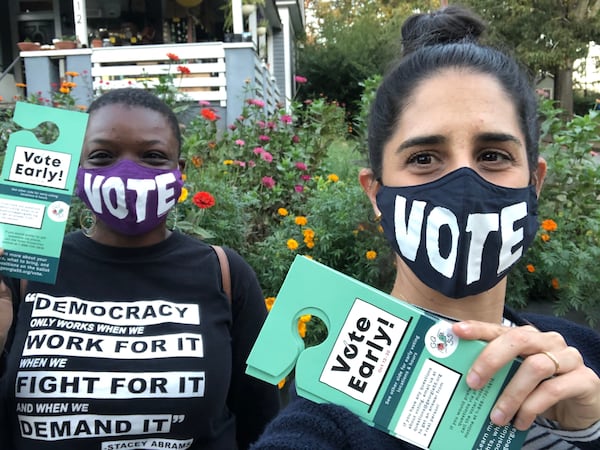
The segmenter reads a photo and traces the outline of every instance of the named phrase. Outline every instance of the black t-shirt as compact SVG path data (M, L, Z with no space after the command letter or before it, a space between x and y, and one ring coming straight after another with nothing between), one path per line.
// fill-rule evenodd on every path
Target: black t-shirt
M145 248L118 248L101 245L79 233L66 235L55 285L29 282L23 301L19 305L14 333L1 386L5 419L2 440L11 450L62 450L171 449L236 449L236 432L241 448L256 439L268 420L277 413L279 402L276 388L244 375L245 361L266 315L264 300L254 272L236 252L226 249L230 263L233 293L231 303L223 291L217 256L209 245L175 231L164 242Z

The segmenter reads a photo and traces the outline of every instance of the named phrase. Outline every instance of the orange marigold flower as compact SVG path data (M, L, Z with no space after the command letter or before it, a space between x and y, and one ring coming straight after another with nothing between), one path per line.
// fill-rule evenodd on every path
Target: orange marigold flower
M281 208L278 209L277 212L279 215L284 217L288 215L289 214L287 209L281 207Z
M202 191L195 194L192 199L193 202L198 208L203 209L212 208L215 204L215 200L211 193L204 191Z
M547 219L543 221L541 225L544 230L549 232L556 231L557 229L557 225L555 221L551 219Z
M87 106L85 105L76 105L76 108L81 111L85 111L87 110Z
M312 317L312 315L310 314L305 314L307 315L302 315L299 319L299 321L306 323L310 321Z
M540 235L540 237L542 241L546 242L550 240L550 236L548 234L544 233Z
M225 165L231 165L233 164L233 160L229 159L228 160L224 160L223 163Z
M377 252L372 250L368 250L365 255L367 260L372 260L376 259L377 255Z
M313 257L310 255L303 255L304 257L308 259L313 260Z
M182 188L181 193L178 199L178 203L182 203L183 202L187 199L189 192L187 188L183 187Z
M287 243L286 244L288 248L289 249L293 251L297 249L299 245L297 241L294 239L288 239Z
M327 176L327 179L332 182L334 182L334 183L339 181L339 177L337 175L332 173Z
M307 228L303 230L303 235L305 239L307 239L311 240L314 238L315 234L314 230L310 228Z
M194 166L194 167L199 168L203 165L203 160L200 156L196 155L194 155L193 157L192 155L191 161Z
M314 248L315 243L313 242L315 241L309 240L310 241L305 240L305 245L306 243L307 248L311 249Z
M281 389L285 386L286 382L286 380L288 379L284 378L278 383L278 388Z
M187 180L187 174L183 173L182 175L181 173L182 180L185 181Z
M70 89L66 87L62 87L61 85L61 89L60 87L59 91L64 94L68 94L70 91Z
M551 284L554 289L557 290L560 288L559 282L557 278L553 278L551 281Z
M65 74L67 76L74 77L78 77L79 75L79 73L74 71L66 71Z
M270 296L272 297L266 297L265 299L265 303L267 311L269 311L271 310L276 299L277 298Z
M25 88L28 86L24 83L16 83L15 86L21 88Z
M306 334L306 323L299 320L298 323L298 332L301 338L305 338Z
M307 224L307 220L305 216L297 216L295 219L295 223L300 226L303 226Z
M526 267L527 271L531 273L535 272L535 268L532 264L528 264Z
M176 54L172 53L167 53L166 56L170 59L168 60L175 61L179 61L179 57Z

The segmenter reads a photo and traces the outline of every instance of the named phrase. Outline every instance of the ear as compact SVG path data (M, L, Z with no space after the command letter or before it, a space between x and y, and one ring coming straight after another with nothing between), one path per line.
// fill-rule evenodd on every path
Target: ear
M547 171L547 164L544 158L540 156L538 159L538 166L536 171L534 174L534 182L536 187L536 191L538 198L539 198L542 187Z
M364 190L368 197L372 205L374 213L376 217L380 216L381 214L377 206L376 200L376 196L378 189L379 191L380 183L375 179L372 169L364 168L360 170L358 178L363 190Z

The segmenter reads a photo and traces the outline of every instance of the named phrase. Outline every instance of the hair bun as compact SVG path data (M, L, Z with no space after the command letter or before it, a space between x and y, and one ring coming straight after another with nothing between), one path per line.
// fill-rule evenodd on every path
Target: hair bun
M422 47L439 44L445 44L468 41L476 43L487 27L481 18L471 11L459 6L451 5L431 13L421 13L410 16L403 24L401 29L403 54L406 55Z

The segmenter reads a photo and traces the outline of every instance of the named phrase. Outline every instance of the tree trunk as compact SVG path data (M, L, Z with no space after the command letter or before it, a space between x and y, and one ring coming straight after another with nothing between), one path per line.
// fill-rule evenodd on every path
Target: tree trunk
M556 73L554 82L555 90L554 98L559 101L561 109L564 109L567 116L572 117L574 112L573 97L573 73L572 69L558 69Z

